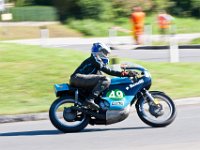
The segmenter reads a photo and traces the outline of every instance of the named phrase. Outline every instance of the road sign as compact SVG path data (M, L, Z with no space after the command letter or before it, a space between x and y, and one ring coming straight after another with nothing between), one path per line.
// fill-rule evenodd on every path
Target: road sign
M1 17L2 21L9 21L13 19L13 15L10 13L5 13L7 14L2 14Z

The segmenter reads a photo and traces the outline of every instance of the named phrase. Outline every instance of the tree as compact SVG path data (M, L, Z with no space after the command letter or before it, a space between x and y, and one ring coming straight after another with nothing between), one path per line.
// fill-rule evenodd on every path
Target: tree
M200 1L198 0L170 0L173 1L175 3L176 9L172 8L169 9L173 12L171 13L174 13L175 15L184 16L191 16L200 17Z
M131 12L133 7L138 6L142 6L143 10L149 13L152 12L156 12L161 10L165 10L170 12L170 13L174 15L185 16L194 16L199 17L200 15L200 0L94 0L50 0L48 4L45 0L33 0L39 4L43 4L45 5L50 4L50 1L54 1L54 4L60 17L60 21L64 21L69 18L82 19L88 18L104 20L110 20L113 18L125 17L129 16Z
M34 4L39 5L45 5L46 6L53 5L53 0L33 0L34 2Z
M174 2L172 2L169 0L152 0L153 4L152 11L156 11L155 12L163 10L168 10L169 8L174 6Z
M68 18L73 16L74 18L78 18L78 14L80 13L80 9L78 5L77 6L77 1L75 0L53 0L53 3L56 8L57 8L57 12L59 16L60 21L63 22Z
M152 0L136 0L138 1L134 0L112 0L112 4L114 12L115 12L115 16L129 16L131 12L133 7L138 6L140 6L146 11L150 10L152 6L153 5Z
M33 4L33 0L10 0L10 2L14 2L15 4L15 6L22 7L20 6L25 6Z
M198 0L191 0L192 14L192 15L197 17L200 18L200 1Z
M66 20L67 18L84 19L86 18L99 19L101 18L101 13L102 15L105 10L105 0L94 0L96 1L90 0L54 0L53 2L55 7L57 8L57 11L60 17L60 19L62 22Z

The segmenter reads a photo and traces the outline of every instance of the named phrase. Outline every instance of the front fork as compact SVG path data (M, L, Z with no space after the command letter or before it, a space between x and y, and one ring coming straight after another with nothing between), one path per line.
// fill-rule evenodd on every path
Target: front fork
M152 95L148 90L144 89L143 88L145 96L149 106L149 111L152 115L156 117L156 118L163 115L164 113L162 105L155 101L155 100Z
M154 103L154 98L153 97L149 91L145 89L143 89L144 93L147 98L146 99L149 105L156 105L155 101Z

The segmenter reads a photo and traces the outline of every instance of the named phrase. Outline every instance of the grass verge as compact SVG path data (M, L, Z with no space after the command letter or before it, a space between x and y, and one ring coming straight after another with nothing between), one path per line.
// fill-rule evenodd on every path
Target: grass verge
M1 85L0 90L0 114L13 114L22 113L43 112L48 110L55 97L53 87L54 83L61 83L68 82L69 76L74 70L89 54L83 53L79 51L62 49L44 48L37 46L28 46L13 44L7 44L1 43L0 48L0 81ZM199 88L200 89L200 63L153 63L130 60L128 60L141 64L150 70L153 80L152 90L159 90L164 91L173 98L189 97L194 96L200 96Z
M189 44L200 44L200 38L195 38L197 39L193 39Z
M40 38L40 26L4 26L0 27L0 40L8 40L23 39L27 39ZM81 33L63 25L59 24L52 24L45 26L49 31L49 37L79 37L83 35Z
M108 36L108 29L114 26L119 26L126 29L131 30L132 30L132 24L129 17L125 18L118 18L111 21L101 21L89 19L79 20L69 20L67 23L68 26L82 33L87 36ZM185 33L196 33L200 32L200 28L198 28L200 21L199 19L191 18L185 18L173 17L176 19L173 21L173 25L170 31L167 32L170 33L178 33L176 34ZM147 16L144 23L152 26L152 34L160 34L157 23L156 19L156 15L155 14L153 15L147 15ZM123 35L130 36L131 34L132 33L128 33L118 32L118 35Z

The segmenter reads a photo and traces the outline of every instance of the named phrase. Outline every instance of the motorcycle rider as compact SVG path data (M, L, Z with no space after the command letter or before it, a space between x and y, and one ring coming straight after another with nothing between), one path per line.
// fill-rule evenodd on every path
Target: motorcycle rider
M80 66L74 71L70 78L70 84L73 86L81 88L90 88L94 89L92 91L86 99L85 101L88 106L93 109L99 109L99 107L94 101L99 95L99 94L107 88L108 88L111 82L109 78L104 75L102 75L101 71L109 75L121 77L131 77L129 76L135 77L137 73L135 72L116 71L108 67L107 64L109 63L109 59L108 55L109 55L111 51L109 47L103 43L93 43L93 45L91 49L91 56L82 62Z

